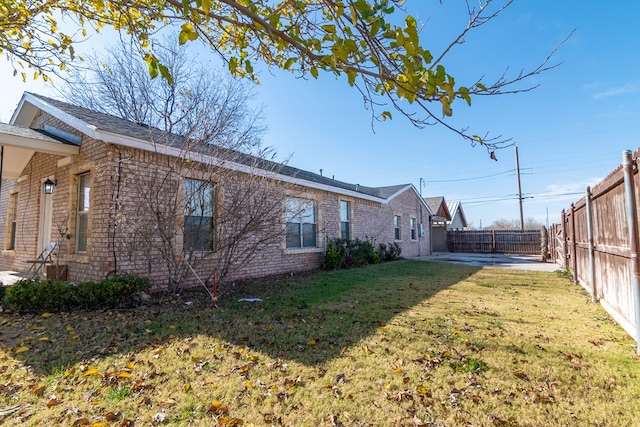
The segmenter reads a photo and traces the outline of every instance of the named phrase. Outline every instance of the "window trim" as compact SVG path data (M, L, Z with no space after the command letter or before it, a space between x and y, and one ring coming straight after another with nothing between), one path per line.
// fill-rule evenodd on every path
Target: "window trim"
M394 220L393 226L394 224L394 240L399 241L403 240L402 239L402 216L400 215L394 215L393 222Z
M318 248L318 204L316 200L312 198L307 198L295 196L287 196L285 199L284 214L285 218L284 241L284 246L287 251L306 250L314 250ZM305 245L305 234L310 234L305 232L304 225L312 225L313 232L312 235L313 238L309 245ZM298 229L293 237L297 236L299 240L298 244L294 246L289 244L293 233L288 232L295 223ZM307 208L303 207L306 202L312 206L312 218L313 222L305 222L303 216L308 216ZM291 212L289 206L292 201L295 201L297 212ZM300 221L293 221L298 218Z
M413 241L417 240L418 235L417 232L417 218L413 217L411 217L410 220L410 232L411 236L410 236Z
M14 192L9 194L8 198L7 215L7 232L5 250L10 251L15 251L17 239L18 210L19 198L19 192Z
M182 251L186 252L201 253L214 252L216 243L217 203L217 187L215 182L208 180L186 177L183 181L182 189L184 198L183 202L182 223ZM188 182L199 182L197 191L211 191L210 206L209 205L211 215L187 215L188 202L193 199L187 192L187 188ZM210 242L203 239L199 239L190 243L187 236L194 233L201 234L202 228L202 221L206 217L210 228L209 232ZM192 230L187 230L188 218L200 218L200 226ZM207 206L201 206L200 213L205 214L204 210ZM190 213L197 213L197 207Z
M91 172L87 171L76 175L77 182L76 195L75 224L75 241L74 247L75 253L82 254L87 254L89 246L90 219L91 203L91 193L92 181ZM86 195L86 201L85 201L86 209L80 210L80 202L85 199L84 194L81 199L81 193L83 189L82 185L84 176L88 181L86 182L88 191ZM84 248L80 249L80 244L81 240L79 238L80 234L81 218L85 219L86 228L84 231Z
M340 237L345 240L351 239L351 220L352 216L351 209L351 202L346 200L339 200L340 213L339 211L340 217ZM346 222L342 215L343 213L343 204L347 205L346 206L346 216L347 214ZM345 223L346 225L346 232L347 236L345 238L344 232L343 234Z

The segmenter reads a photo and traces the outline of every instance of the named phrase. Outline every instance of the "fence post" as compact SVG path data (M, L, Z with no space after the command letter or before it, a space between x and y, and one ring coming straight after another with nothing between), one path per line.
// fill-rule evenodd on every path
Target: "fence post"
M566 213L563 208L561 218L561 229L563 246L562 263L562 267L564 270L568 269L567 263L568 253L567 233L566 228L567 219L566 218Z
M576 240L575 219L575 206L573 202L571 205L571 237L572 249L571 256L572 272L573 278L575 283L579 283L578 275L577 258L577 244Z
M632 152L628 150L623 152L623 166L624 176L625 196L627 219L627 226L629 235L630 265L632 280L632 287L634 302L635 322L637 349L637 353L640 354L640 296L639 281L640 271L638 267L638 239L637 216L634 185L634 167L635 163L632 159Z
M540 228L541 234L540 242L541 248L541 261L543 262L547 262L547 255L549 251L549 236L548 229L544 226Z
M586 202L587 235L588 243L589 274L589 279L591 287L591 298L594 303L597 301L597 296L595 278L595 270L594 247L592 212L592 203L591 199L592 197L591 188L587 185L585 198Z
M496 253L496 241L495 230L492 230L492 249L491 253Z

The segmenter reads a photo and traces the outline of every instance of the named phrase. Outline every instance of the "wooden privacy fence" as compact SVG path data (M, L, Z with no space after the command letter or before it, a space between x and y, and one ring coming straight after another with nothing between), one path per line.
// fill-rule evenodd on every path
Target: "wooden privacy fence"
M640 307L638 283L639 272L638 263L638 190L640 186L640 177L638 173L638 156L640 151L632 153L626 150L623 154L623 163L599 183L592 188L587 187L584 197L570 206L569 210L562 210L561 223L552 225L549 230L551 255L557 264L571 272L575 281L591 293L593 301L599 301L602 305L638 343L638 351L640 355L640 339L638 335L640 320Z
M447 243L449 252L492 253L531 254L540 254L541 248L541 230L468 230L458 231L452 230L447 232Z

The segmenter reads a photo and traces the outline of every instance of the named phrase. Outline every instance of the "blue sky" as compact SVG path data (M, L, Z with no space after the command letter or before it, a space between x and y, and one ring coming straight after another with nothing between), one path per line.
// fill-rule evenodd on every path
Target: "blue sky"
M469 34L466 41L443 62L458 83L469 85L484 74L488 82L508 69L509 76L537 65L560 42L575 29L575 33L558 51L552 62L563 64L530 81L541 86L532 92L474 99L471 108L463 102L455 103L452 124L457 127L469 126L473 133L511 136L519 149L524 215L542 222L558 220L561 211L582 196L587 185L594 185L621 162L622 150L640 147L640 27L636 22L640 12L640 1L589 2L538 0L517 0L499 18ZM513 146L497 152L498 162L491 160L484 148L471 146L456 135L438 127L415 128L396 112L392 121L372 123L370 111L365 110L360 93L347 85L346 79L323 74L316 80L303 80L281 70L261 73L255 103L264 105L268 129L264 143L275 147L281 159L289 157L291 165L345 181L370 186L412 183L418 188L421 177L426 184L422 189L423 196L444 196L448 201L461 200L468 220L476 227L488 225L498 219L519 219ZM467 22L460 2L407 0L408 9L426 23L423 39L426 47L437 53ZM0 100L0 120L7 123L24 90L55 96L54 90L39 82L24 83L12 75L7 63L0 62L2 93ZM93 47L109 41L95 38Z

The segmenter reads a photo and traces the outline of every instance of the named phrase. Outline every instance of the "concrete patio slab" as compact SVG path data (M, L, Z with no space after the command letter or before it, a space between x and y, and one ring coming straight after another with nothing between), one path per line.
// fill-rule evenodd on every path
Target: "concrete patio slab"
M561 268L553 262L541 262L540 256L526 255L494 254L472 253L450 253L437 253L427 256L418 257L414 259L454 263L470 265L482 267L486 266L513 269L553 272Z

